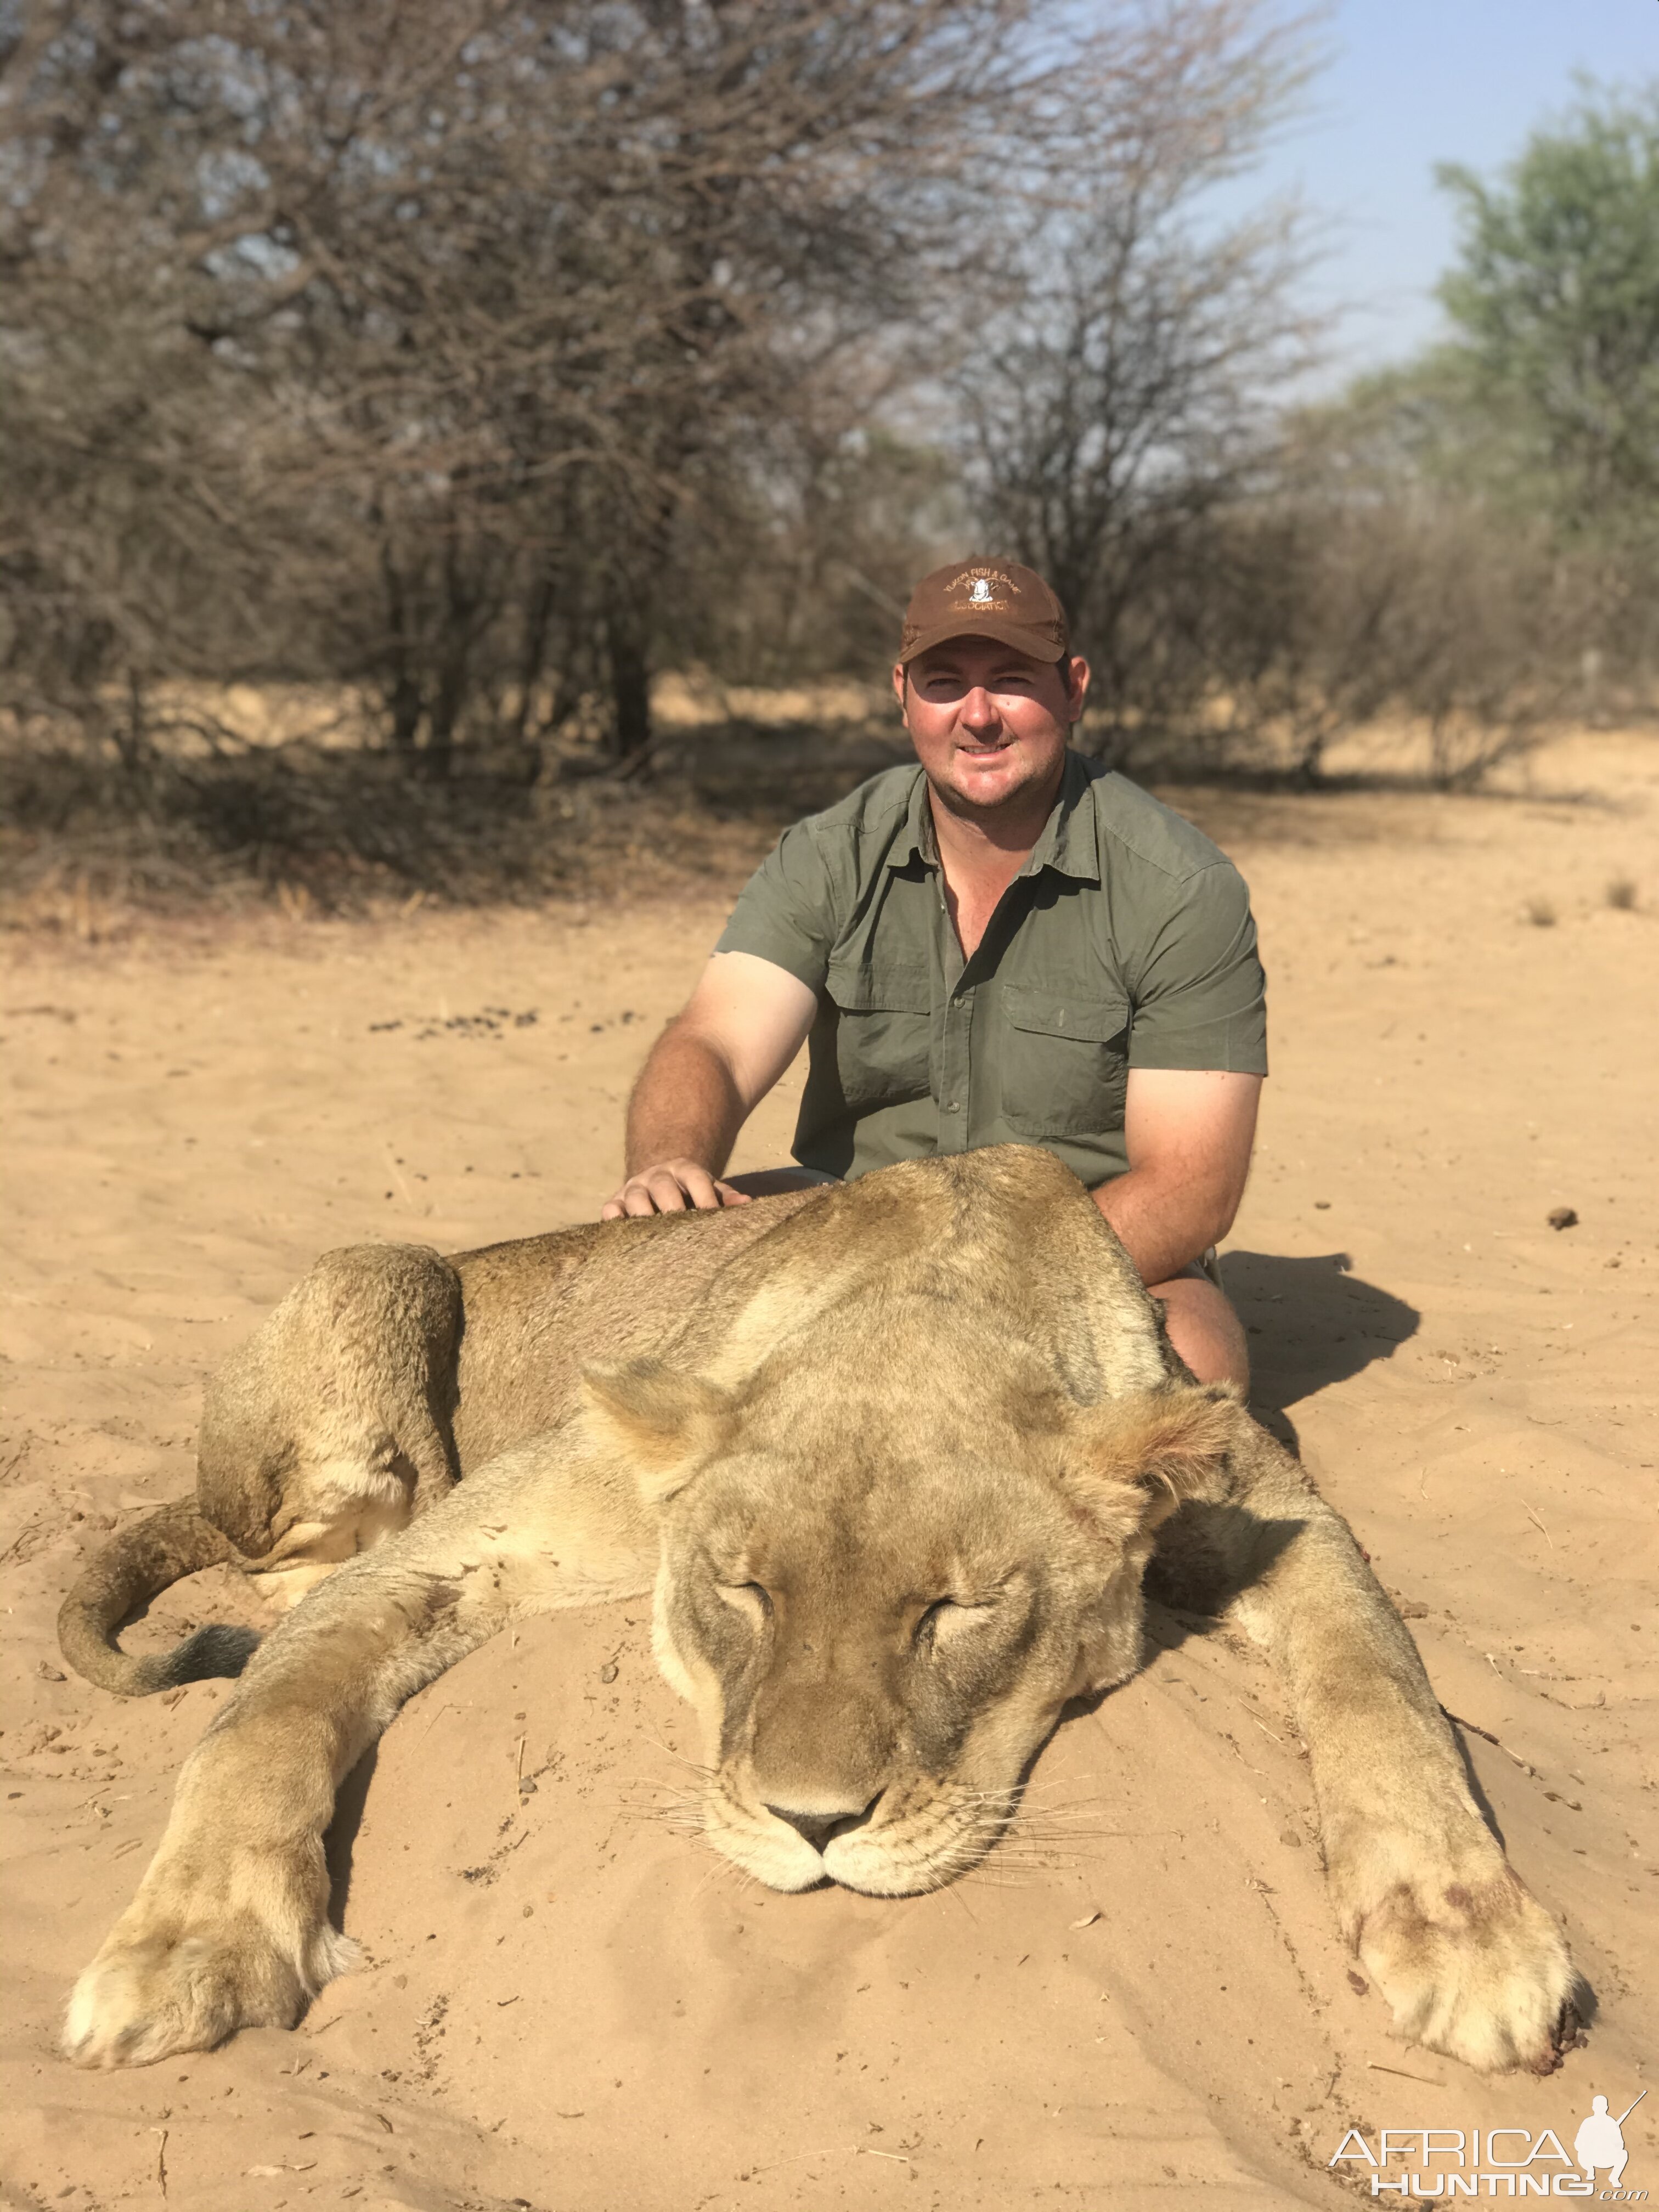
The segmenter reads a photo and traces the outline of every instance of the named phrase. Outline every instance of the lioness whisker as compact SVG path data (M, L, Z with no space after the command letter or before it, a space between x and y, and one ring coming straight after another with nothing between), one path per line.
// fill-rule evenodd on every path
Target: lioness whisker
M616 1809L619 1820L638 1826L666 1825L681 1828L689 1832L702 1833L708 1826L706 1816L695 1801L652 1805L620 1805Z
M738 1865L721 1853L708 1854L702 1875L691 1893L691 1902L696 1903L716 1880L739 1895L756 1884L756 1878L748 1869Z
M993 1806L969 1808L976 1820L997 1821L1008 1827L1055 1829L1063 1826L1093 1825L1109 1815L1106 1807L1041 1808L1000 1807Z
M679 1833L701 1838L708 1831L707 1792L636 1777L619 1790L615 1802L617 1819L638 1826L665 1826Z
M1073 1863L1095 1856L1090 1848L1093 1838L1039 1838L1018 1836L998 1838L992 1849L998 1860L1005 1863L1027 1863L1053 1865Z
M1059 1790L1083 1790L1093 1778L1093 1774L1081 1774L1050 1783L1012 1783L997 1790L964 1790L962 1796L982 1796L1010 1799L1017 1802L1027 1802L1054 1795Z
M961 1808L978 1818L996 1818L1024 1826L1031 1823L1095 1820L1108 1816L1112 1809L1104 1801L1083 1801L1072 1804L1031 1805L1017 1801L1010 1802L988 1795L986 1798L965 1800Z
M1012 1786L1011 1794L1034 1796L1062 1790L1085 1787L1096 1782L1097 1778L1092 1772L1081 1775L1057 1775L1046 1778L1034 1778Z
M1072 1843L1008 1843L1005 1840L982 1856L995 1859L1001 1867L1068 1867L1096 1856Z
M1027 1837L1046 1835L1057 1837L1073 1834L1091 1834L1108 1832L1100 1826L1101 1814L1080 1812L1074 1815L1062 1814L1024 1817L1009 1823L1009 1830Z
M1040 1879L1052 1870L1037 1869L1018 1869L997 1870L988 1863L979 1868L956 1870L945 1878L953 1883L959 1884L971 1881L975 1887L994 1888L1006 1891L1033 1889L1038 1887Z
M706 1780L712 1778L714 1770L705 1764L678 1751L658 1737L647 1738L664 1754L700 1778Z
M1054 1867L1078 1863L1098 1856L1090 1848L1093 1838L1006 1838L998 1840L992 1848L996 1857L1003 1863L1030 1863Z

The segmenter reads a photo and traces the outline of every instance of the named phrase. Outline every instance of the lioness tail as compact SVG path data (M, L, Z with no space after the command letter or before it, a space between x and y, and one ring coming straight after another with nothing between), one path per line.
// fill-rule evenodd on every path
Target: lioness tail
M139 1657L123 1652L114 1633L133 1612L177 1580L238 1555L228 1539L201 1517L193 1497L173 1501L119 1533L99 1551L67 1595L58 1616L58 1632L63 1656L76 1672L102 1688L124 1696L149 1695L198 1680L239 1675L260 1640L257 1631L215 1623L200 1628L170 1651Z

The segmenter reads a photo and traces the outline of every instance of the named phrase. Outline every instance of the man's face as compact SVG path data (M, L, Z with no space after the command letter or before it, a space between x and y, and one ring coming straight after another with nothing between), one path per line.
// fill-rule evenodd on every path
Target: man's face
M953 811L976 814L1046 795L1057 786L1067 736L1082 711L1089 678L1088 665L1079 656L1047 664L982 636L945 641L894 672L895 688L916 754L935 792Z

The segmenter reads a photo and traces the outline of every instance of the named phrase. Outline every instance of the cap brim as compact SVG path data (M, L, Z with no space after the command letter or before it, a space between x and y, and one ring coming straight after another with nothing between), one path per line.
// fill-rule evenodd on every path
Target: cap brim
M994 617L964 626L959 617L925 631L900 655L900 665L908 667L914 659L935 647L957 639L987 639L1004 645L1036 661L1054 665L1067 656L1070 647L1034 632L1030 628Z

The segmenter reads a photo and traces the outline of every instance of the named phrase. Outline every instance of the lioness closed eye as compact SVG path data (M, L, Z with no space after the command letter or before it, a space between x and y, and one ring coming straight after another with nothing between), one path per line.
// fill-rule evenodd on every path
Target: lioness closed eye
M713 1845L776 1890L831 1881L889 1897L933 1889L979 1862L1016 1815L1022 1774L1070 1697L1121 1681L1138 1664L1146 1565L1206 1607L1224 1598L1281 1668L1309 1747L1336 1912L1405 2034L1484 2069L1556 2063L1574 1975L1559 1930L1518 1881L1471 1799L1455 1747L1410 1639L1337 1516L1224 1391L1196 1388L1170 1355L1152 1302L1083 1188L1048 1153L1010 1147L918 1163L728 1212L618 1221L447 1261L411 1249L330 1255L215 1382L204 1415L200 1507L175 1505L97 1560L64 1607L64 1649L82 1672L130 1693L210 1669L225 1650L190 1645L157 1662L129 1659L112 1640L123 1613L173 1575L227 1555L277 1591L327 1577L253 1655L235 1692L187 1764L155 1862L70 2001L65 2047L84 2063L145 2063L258 2023L291 2024L352 1948L328 1923L322 1839L338 1782L414 1691L520 1613L628 1596L654 1584L654 1645L663 1671L700 1714L708 1773L702 1824Z

